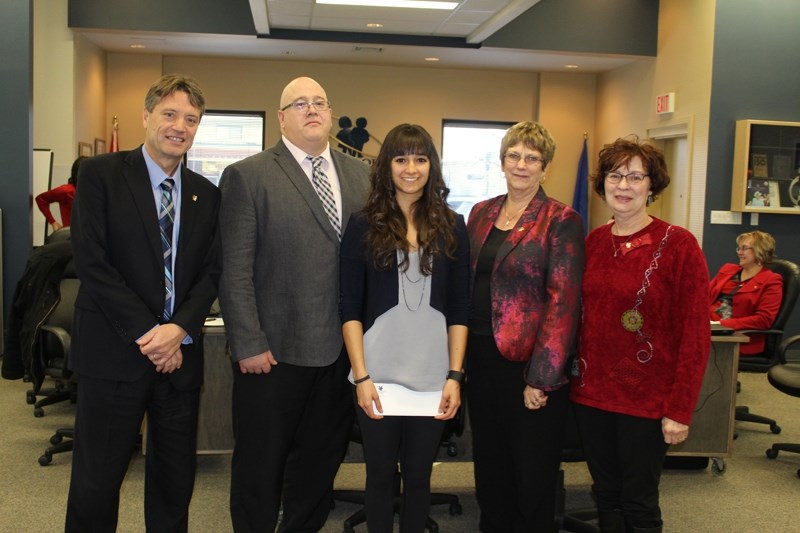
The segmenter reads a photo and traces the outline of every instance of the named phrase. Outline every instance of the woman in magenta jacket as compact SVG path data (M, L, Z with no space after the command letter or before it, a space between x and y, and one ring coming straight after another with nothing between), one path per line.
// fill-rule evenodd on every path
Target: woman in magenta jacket
M555 151L555 143L546 128L534 122L522 122L510 128L502 140L500 156L508 193L476 204L469 218L468 227L471 249L472 303L467 350L468 406L472 431L476 492L480 510L480 532L552 531L554 521L556 484L568 398L567 360L572 353L580 314L580 290L584 261L583 225L577 212L546 195L541 185Z
M710 310L711 320L736 330L751 329L770 329L779 311L782 299L782 277L764 266L774 258L775 240L770 234L759 231L753 231L738 235L736 251L739 259L738 264L724 264L710 283ZM764 349L764 335L752 334L749 342L740 346L740 354L744 356L760 354Z

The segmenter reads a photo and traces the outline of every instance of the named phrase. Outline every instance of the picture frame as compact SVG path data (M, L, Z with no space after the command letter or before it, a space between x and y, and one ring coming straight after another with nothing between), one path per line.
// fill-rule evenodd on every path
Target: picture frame
M89 157L93 156L93 148L91 144L83 142L78 142L78 156L85 157Z
M770 200L770 188L769 181L764 179L747 179L746 206L759 208L766 207Z
M94 143L94 155L98 155L105 154L107 150L106 149L106 141L103 139L95 138Z

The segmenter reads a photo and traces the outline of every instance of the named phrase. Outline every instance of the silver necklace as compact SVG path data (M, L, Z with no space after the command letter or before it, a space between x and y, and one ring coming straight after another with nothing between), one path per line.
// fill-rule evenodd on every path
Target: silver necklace
M509 214L508 206L508 202L507 201L504 205L505 214L506 218L505 225L506 229L510 224L512 219L516 218L523 211L524 211L527 206L527 204L522 207L522 208L512 215Z
M404 273L400 277L401 283L401 287L403 295L405 305L410 312L415 312L421 307L423 300L428 276L420 275L423 280L422 290L421 292L419 301L416 308L411 308L408 302L406 294L404 278L408 277ZM411 283L415 283L419 281L419 278L417 281ZM412 281L409 279L410 283Z

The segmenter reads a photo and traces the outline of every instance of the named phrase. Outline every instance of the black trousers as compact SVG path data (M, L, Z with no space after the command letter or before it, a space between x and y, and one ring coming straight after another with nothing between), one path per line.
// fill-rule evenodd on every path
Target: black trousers
M395 476L399 460L402 483L402 494L400 516L400 533L423 533L430 505L430 481L432 466L437 454L445 422L431 417L401 416L387 416L380 420L370 419L359 406L355 406L362 437L367 475L365 501L367 528L370 533L392 533L394 520L393 502L395 494Z
M622 510L626 523L629 527L650 528L663 525L659 503L659 485L662 467L668 446L664 440L661 427L661 420L648 419L615 413L575 404L575 411L590 472L592 476L599 511Z
M334 478L345 455L353 422L353 405L348 380L349 362L343 350L338 360L328 367L302 367L279 362L268 374L242 374L234 363L233 418L235 442L232 464L230 507L234 531L238 533L270 533L275 530L281 505L283 510L280 532L313 532L322 528L330 511Z
M525 362L508 361L499 353L491 336L470 335L467 351L466 364L468 380L468 407L473 439L473 454L477 500L481 511L479 527L483 533L549 533L555 530L555 498L568 400L568 387L546 393L548 398L546 407L533 411L525 408L523 399Z
M196 467L197 418L199 402L199 389L180 391L175 389L166 375L149 373L135 382L120 382L81 376L78 382L78 400L76 408L75 434L71 478L67 507L65 532L115 532L117 527L120 487L128 468L138 437L145 412L148 420L148 436L145 469L145 524L148 532L178 533L188 531L188 509L193 490Z

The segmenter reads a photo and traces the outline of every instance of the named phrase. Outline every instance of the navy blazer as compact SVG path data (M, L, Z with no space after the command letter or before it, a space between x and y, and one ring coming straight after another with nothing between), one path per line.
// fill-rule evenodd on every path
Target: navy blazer
M365 333L378 317L399 303L398 263L395 256L391 268L384 271L377 271L363 244L363 239L367 229L367 221L361 212L352 215L342 240L340 259L340 314L342 323L352 320L361 321ZM454 259L448 259L443 253L434 257L431 281L430 305L445 316L447 326L456 325L468 325L470 307L469 286L469 242L463 216L457 215L455 227L457 246ZM369 300L365 300L365 293L372 296Z

